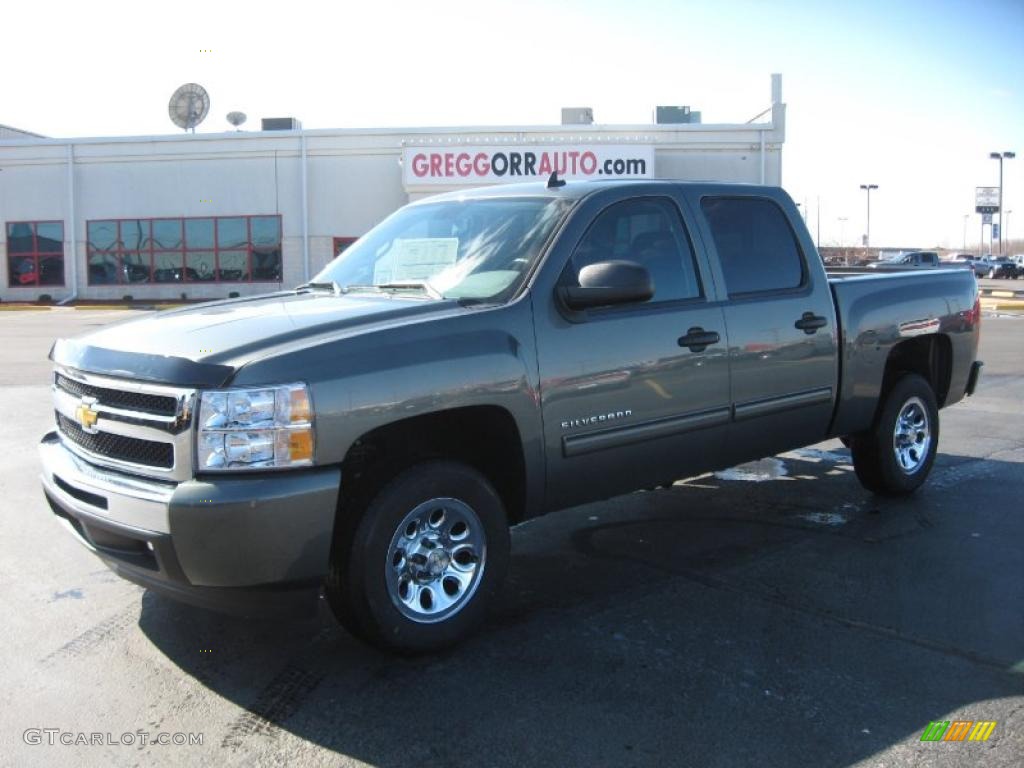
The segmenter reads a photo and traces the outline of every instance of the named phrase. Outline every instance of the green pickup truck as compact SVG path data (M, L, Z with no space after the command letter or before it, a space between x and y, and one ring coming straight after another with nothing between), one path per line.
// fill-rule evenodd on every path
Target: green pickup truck
M553 178L546 184L512 185L446 194L407 205L370 231L307 284L292 290L162 312L55 343L52 350L55 427L41 442L43 490L54 514L117 573L154 591L204 606L247 614L314 609L323 595L344 626L368 642L407 653L449 646L477 625L501 583L510 558L509 528L533 516L702 473L837 437L848 443L861 484L878 494L907 494L926 481L940 438L938 410L971 395L979 377L980 302L974 276L962 269L829 277L790 197L777 187L642 180L567 184Z

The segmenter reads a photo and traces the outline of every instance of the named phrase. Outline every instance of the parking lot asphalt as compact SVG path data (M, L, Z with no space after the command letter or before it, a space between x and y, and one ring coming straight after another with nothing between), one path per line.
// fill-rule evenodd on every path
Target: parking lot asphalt
M985 315L980 356L987 363L977 396L942 412L940 455L928 484L909 500L882 500L860 489L841 443L833 441L733 470L558 513L515 528L510 582L485 629L452 652L422 659L396 659L365 648L336 626L328 614L299 624L229 618L167 601L117 578L58 525L40 493L35 444L52 423L46 355L53 337L87 330L132 313L58 310L0 314L0 506L4 530L0 538L0 766L96 765L655 766L1020 766L1024 760L1024 546L1024 315ZM920 742L928 722L996 720L988 742ZM141 745L158 734L201 733L202 745Z

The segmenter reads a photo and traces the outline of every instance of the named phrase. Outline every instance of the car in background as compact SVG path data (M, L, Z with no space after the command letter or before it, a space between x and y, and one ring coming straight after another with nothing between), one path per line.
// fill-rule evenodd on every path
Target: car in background
M1001 256L995 258L988 262L989 269L984 276L989 278L1002 279L1018 279L1023 270L1010 256Z
M896 270L930 268L936 268L941 266L938 253L933 251L912 251L907 253L883 259L868 264L867 268L871 269L886 270L891 269Z
M993 265L991 261L991 254L987 254L979 257L972 254L968 254L960 253L944 262L945 265L956 265L971 269L974 273L976 277L987 277L993 269Z

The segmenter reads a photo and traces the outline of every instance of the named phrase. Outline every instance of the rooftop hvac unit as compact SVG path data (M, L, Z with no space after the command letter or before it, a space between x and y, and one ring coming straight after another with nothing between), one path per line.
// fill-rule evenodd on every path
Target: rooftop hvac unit
M688 106L657 106L655 110L655 122L658 124L697 124L701 123L701 113L698 111L694 111Z
M570 107L561 109L561 125L593 124L594 121L592 108L586 107Z
M301 122L297 119L293 117L281 117L277 118L262 118L261 123L261 131L276 131L297 130L301 129Z

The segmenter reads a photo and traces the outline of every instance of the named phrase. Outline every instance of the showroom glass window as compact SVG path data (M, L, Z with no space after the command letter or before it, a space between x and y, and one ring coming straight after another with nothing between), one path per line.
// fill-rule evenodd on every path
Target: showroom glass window
M6 230L9 287L38 286L64 286L64 238L63 223L59 221L39 221L35 222L7 222Z
M246 216L104 220L87 221L89 285L146 283L281 282L281 216Z

